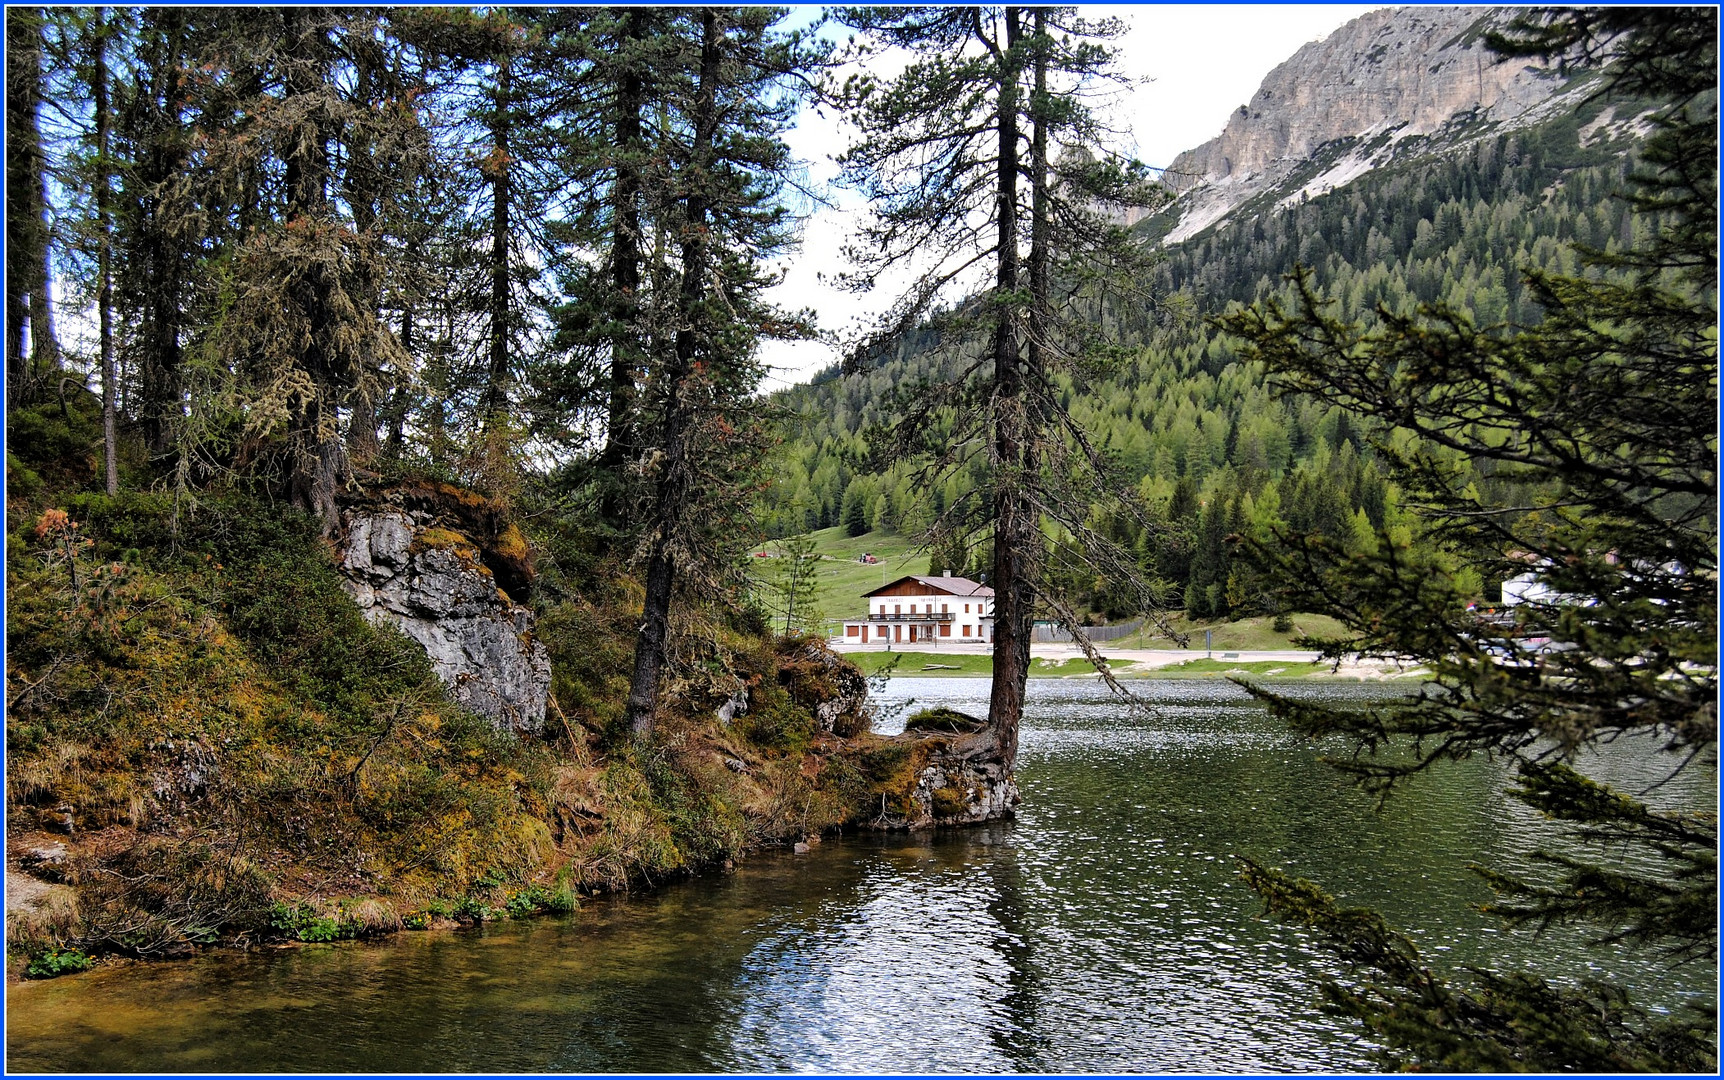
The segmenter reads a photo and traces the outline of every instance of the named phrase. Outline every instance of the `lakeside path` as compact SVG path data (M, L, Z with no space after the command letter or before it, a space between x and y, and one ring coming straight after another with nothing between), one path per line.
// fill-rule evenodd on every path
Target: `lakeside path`
M1320 654L1307 650L1258 650L1152 649L1112 648L1106 642L1096 644L1100 655L1116 664L1114 674L1120 678L1153 677L1153 671L1205 659L1242 665L1269 663L1316 663ZM838 638L829 642L839 653L896 653L921 657L989 655L993 646L983 643L910 643L861 645ZM1390 661L1348 656L1332 671L1326 666L1305 676L1361 679L1408 678L1421 674L1422 669L1400 665ZM1057 664L1083 659L1083 653L1074 643L1032 643L1031 658ZM900 674L922 677L959 676L972 673L903 670Z

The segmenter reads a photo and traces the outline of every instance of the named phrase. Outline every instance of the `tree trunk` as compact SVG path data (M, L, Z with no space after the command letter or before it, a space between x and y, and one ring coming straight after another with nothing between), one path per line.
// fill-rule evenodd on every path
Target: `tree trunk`
M640 156L645 102L645 85L633 47L645 36L647 14L631 8L624 17L623 69L618 79L615 142L617 161L612 192L612 277L610 362L606 441L596 464L601 470L619 474L629 455L629 419L633 404L640 358L638 319L641 249L640 201L641 197ZM613 506L606 517L620 517L620 506Z
M35 378L59 364L59 350L53 331L49 297L51 272L46 163L39 130L39 114L42 97L42 35L44 16L41 8L18 8L7 12L8 241L7 264L9 326L7 352L9 401L24 401ZM24 329L27 323L30 333L30 356L25 356Z
M994 535L993 570L995 634L989 718L1004 765L1009 771L1015 760L1030 661L1034 581L1040 537L1038 514L1028 491L1034 463L1023 367L1018 342L1017 291L1021 271L1018 249L1017 186L1019 171L1019 101L1017 46L1021 35L1022 8L1005 8L1006 48L1001 57L998 107L997 219L999 247L993 351L995 369L993 451L996 466L993 497Z
M385 458L391 461L399 460L403 451L405 421L409 406L408 377L405 372L396 372L385 416L387 434L382 453ZM411 356L413 347L414 306L409 302L402 308L400 324L400 340L404 355Z
M6 264L6 356L5 360L7 408L21 404L28 373L25 358L25 332L31 288L29 267L35 264L28 254L34 248L37 220L25 211L32 204L28 193L31 185L24 148L27 144L33 95L29 89L33 81L39 85L39 74L33 74L31 65L40 66L33 31L25 9L16 9L6 20L7 59L6 70L7 93L6 124L10 151L6 162L8 204L13 210L6 222L8 257Z
M163 89L152 92L152 111L139 176L139 262L144 280L143 354L140 366L141 398L138 404L145 442L151 456L165 456L172 448L174 427L181 415L181 301L183 286L181 245L172 238L161 191L183 164L184 151L177 142L187 89L179 53L185 36L184 14L174 9L151 9L142 15L153 36L152 47L161 51L150 66Z
M116 402L117 391L112 332L112 229L109 146L111 121L109 107L106 43L108 28L108 14L106 8L97 8L92 55L92 89L97 134L96 193L99 235L98 262L99 291L98 306L106 493L111 497L118 493Z
M30 307L32 362L37 372L46 373L50 378L61 363L61 352L53 324L52 297L53 288L52 241L46 152L40 136L39 115L41 99L40 68L41 44L39 23L34 54L37 69L32 85L34 96L30 110L30 141L24 149L31 159L33 212L40 222L38 235L41 246L31 254L38 260L39 269L34 271L35 285L32 291Z
M348 200L361 251L372 252L381 244L378 230L381 177L373 146L362 125L353 125L348 133L346 180ZM349 462L369 463L379 455L377 396L382 383L380 363L362 362L350 399L350 412L346 446ZM355 76L355 96L366 107L373 107L384 60L373 37L377 17L372 14L370 32L351 36L350 56ZM381 290L375 260L368 255L354 260L354 296L363 307L363 317L381 323Z
M509 233L511 221L511 172L509 118L512 94L512 58L506 53L498 58L490 126L493 146L486 168L492 191L488 359L486 383L481 405L481 421L488 429L507 407L506 381L509 369L509 320L510 292Z
M328 348L335 318L329 303L333 283L326 278L330 271L320 266L300 280L292 290L293 301L306 316L308 335L299 363L311 378L315 390L311 400L302 407L290 430L289 501L319 518L325 535L332 535L340 525L334 495L350 473L337 419L338 392ZM327 224L329 161L329 118L316 108L306 116L304 130L284 158L283 180L287 191L286 223L315 228ZM319 20L326 15L322 9L286 8L284 18L290 63L287 80L290 93L309 95L316 94L327 79L329 52Z
M708 170L717 126L716 88L720 65L719 27L714 9L701 9L702 29L700 80L694 119L695 128L683 200L686 212L681 243L681 282L678 299L679 321L672 368L668 370L661 438L664 453L650 525L655 533L648 568L642 626L639 632L626 714L631 732L640 739L652 734L655 703L666 655L670 602L675 579L672 552L675 535L684 528L688 492L687 431L693 404L688 398L688 384L700 342L696 329L705 319L702 309L707 277L706 200L698 178Z

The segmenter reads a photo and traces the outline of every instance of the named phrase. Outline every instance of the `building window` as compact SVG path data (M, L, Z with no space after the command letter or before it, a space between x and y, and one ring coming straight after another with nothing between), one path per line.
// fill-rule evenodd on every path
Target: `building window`
M941 607L941 613L948 613L948 605L942 602Z
M901 605L894 605L893 612L895 614L901 614Z
M971 633L971 629L969 624L964 624L962 628L962 636L969 637Z
M965 614L970 612L970 605L966 603L964 607Z
M952 629L950 624L941 624L940 629L940 636L951 636L951 631Z
M857 637L860 631L860 627L851 625L846 627L846 637Z

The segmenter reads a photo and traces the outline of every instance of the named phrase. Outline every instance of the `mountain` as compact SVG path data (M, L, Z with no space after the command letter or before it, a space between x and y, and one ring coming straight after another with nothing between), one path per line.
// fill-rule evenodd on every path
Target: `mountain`
M1418 156L1453 152L1459 145L1492 132L1530 126L1577 102L1590 78L1569 79L1543 63L1497 57L1484 46L1484 33L1507 25L1513 10L1470 7L1385 7L1352 21L1320 41L1307 44L1267 76L1250 102L1234 111L1221 135L1174 158L1163 178L1180 195L1163 237L1168 243L1185 240L1267 193L1277 208L1339 188L1373 169Z
M1230 306L1288 297L1287 273L1303 264L1345 320L1371 321L1379 307L1406 313L1423 304L1444 304L1482 326L1536 323L1542 316L1534 291L1523 287L1527 268L1574 274L1577 243L1608 253L1644 239L1650 224L1618 197L1650 103L1596 96L1597 72L1498 62L1480 44L1487 29L1512 17L1506 9L1402 8L1373 13L1304 48L1277 69L1221 135L1175 160L1183 178L1172 205L1135 227L1162 254L1148 290L1167 301L1154 310L1101 309L1097 316L1125 356L1077 384L1062 378L1062 402L1167 526L1155 535L1121 535L1196 615L1249 611L1251 583L1233 575L1225 536L1271 518L1345 538L1403 521L1396 493L1377 468L1356 417L1312 399L1281 396L1210 319ZM873 433L892 423L894 395L904 387L953 377L923 334L911 334L871 369L842 375L833 369L776 398L794 416L776 482L761 497L761 519L772 536L843 524L853 535L871 528L912 534L986 480L976 460L932 485L902 463L875 473L866 464ZM1100 588L1081 598L1110 615L1127 614Z

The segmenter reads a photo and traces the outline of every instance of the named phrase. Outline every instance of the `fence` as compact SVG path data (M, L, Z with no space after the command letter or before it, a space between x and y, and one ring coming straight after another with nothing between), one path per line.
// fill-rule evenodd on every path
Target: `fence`
M1125 637L1140 630L1143 624L1142 618L1118 624L1083 628L1085 636L1092 641L1110 641ZM1055 624L1037 622L1034 626L1032 633L1032 641L1040 643L1071 643L1075 640L1071 632Z

